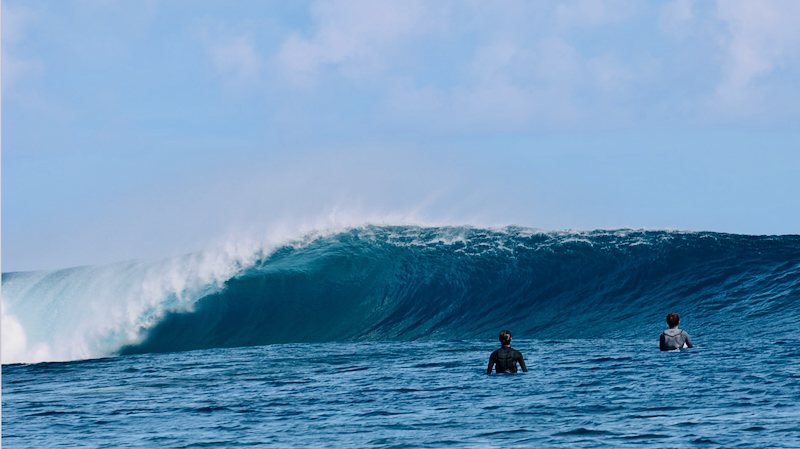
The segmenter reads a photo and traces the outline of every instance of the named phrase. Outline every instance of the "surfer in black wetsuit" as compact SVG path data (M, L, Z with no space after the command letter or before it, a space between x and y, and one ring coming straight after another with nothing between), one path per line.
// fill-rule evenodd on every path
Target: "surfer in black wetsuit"
M487 370L487 374L491 374L494 365L497 373L517 373L517 364L518 362L524 373L528 371L525 364L523 356L520 352L509 347L512 339L510 332L505 330L500 333L499 339L501 343L501 348L493 352L490 357Z
M660 337L660 347L661 351L667 351L685 348L692 348L693 346L690 337L685 331L678 329L678 327L680 320L678 314L674 313L668 314L666 319L669 329L663 332Z

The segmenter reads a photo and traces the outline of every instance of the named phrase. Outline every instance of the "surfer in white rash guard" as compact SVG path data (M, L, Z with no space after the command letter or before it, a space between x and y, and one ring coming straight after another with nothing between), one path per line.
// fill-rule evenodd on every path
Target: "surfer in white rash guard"
M517 364L518 362L524 373L528 371L521 353L511 348L510 345L512 338L509 330L505 330L500 333L499 339L501 343L501 348L495 351L491 354L486 374L490 374L494 365L497 373L517 373Z
M693 346L689 336L685 331L678 329L680 319L677 313L669 313L666 319L669 329L663 332L660 337L660 347L661 351L667 351L685 348L692 348Z

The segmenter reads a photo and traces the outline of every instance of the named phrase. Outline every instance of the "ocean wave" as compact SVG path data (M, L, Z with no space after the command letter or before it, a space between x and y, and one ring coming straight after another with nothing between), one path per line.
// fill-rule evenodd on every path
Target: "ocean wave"
M736 340L745 337L779 338L797 329L800 286L800 236L748 236L705 232L614 230L548 232L518 227L490 229L467 227L368 226L309 234L302 238L277 244L204 252L153 262L140 261L53 271L3 274L3 363L92 358L112 355L296 342L494 338L501 328L512 329L517 338L657 338L667 312L680 312L683 326L697 342L705 338Z

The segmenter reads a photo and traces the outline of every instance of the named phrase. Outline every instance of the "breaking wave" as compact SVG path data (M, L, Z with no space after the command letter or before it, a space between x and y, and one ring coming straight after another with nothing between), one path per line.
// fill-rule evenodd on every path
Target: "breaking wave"
M781 338L795 332L800 319L800 236L750 236L702 232L616 230L580 232L549 232L517 227L502 228L387 226L370 226L310 234L301 239L267 247L204 252L153 262L138 261L44 272L4 273L2 278L3 310L3 363L82 359L112 355L296 342L495 338L500 329L510 328L517 338L650 338L657 340L667 312L680 312L683 326L697 342L705 338L733 340L745 337Z

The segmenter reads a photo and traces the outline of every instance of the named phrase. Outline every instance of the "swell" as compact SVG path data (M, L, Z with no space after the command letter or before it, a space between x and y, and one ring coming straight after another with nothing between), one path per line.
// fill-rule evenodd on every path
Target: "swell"
M509 327L519 338L650 338L662 330L665 313L676 311L682 315L682 325L695 339L707 337L733 341L745 337L788 338L800 321L797 307L800 290L800 236L761 237L711 233L648 231L541 232L515 227L491 230L465 227L423 228L407 226L367 226L319 238L306 245L286 245L261 258L194 303L190 310L168 312L153 326L142 328L143 341L121 347L117 353L126 354L296 342L494 338L499 330Z

